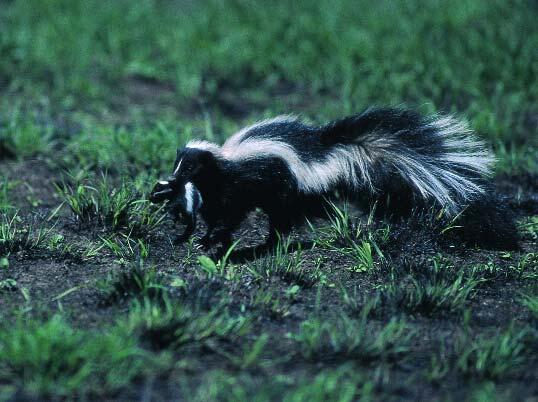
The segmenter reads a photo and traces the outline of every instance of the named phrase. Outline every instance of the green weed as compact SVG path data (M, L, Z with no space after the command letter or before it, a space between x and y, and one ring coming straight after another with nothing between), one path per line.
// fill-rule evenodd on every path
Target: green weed
M235 266L229 263L229 258L231 254L237 245L241 240L236 240L228 249L220 259L216 262L208 256L199 256L197 260L201 268L209 278L217 276L230 280L235 279L237 271Z

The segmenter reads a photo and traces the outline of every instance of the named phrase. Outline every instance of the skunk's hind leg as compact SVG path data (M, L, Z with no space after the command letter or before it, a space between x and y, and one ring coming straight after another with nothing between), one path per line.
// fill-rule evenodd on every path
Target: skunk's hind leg
M186 228L182 234L176 236L175 241L174 239L175 244L180 244L186 241L191 237L195 230L196 226L197 219L195 214L193 214L193 215L189 217Z
M265 244L266 247L274 247L282 237L288 235L294 225L293 220L289 214L284 214L281 212L276 212L272 211L267 213L269 221L269 232Z

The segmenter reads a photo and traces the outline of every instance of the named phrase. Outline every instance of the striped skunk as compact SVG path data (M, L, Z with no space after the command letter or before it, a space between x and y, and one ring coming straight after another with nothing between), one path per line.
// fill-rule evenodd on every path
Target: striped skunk
M517 232L510 216L493 194L488 180L495 160L482 141L476 138L466 124L450 116L423 117L414 111L388 108L371 108L360 114L348 117L320 126L311 126L290 115L262 121L241 130L228 139L222 146L205 141L191 141L182 149L178 150L173 174L166 185L171 194L178 193L190 182L194 185L204 202L199 211L209 228L201 243L208 246L220 243L224 248L230 244L232 233L253 209L260 208L268 215L270 229L267 243L272 244L277 238L277 233L286 234L306 217L323 216L327 210L327 199L344 198L363 206L377 202L379 213L390 216L404 216L419 208L442 208L448 218L457 218L466 225L461 230L464 240L492 248L517 249Z

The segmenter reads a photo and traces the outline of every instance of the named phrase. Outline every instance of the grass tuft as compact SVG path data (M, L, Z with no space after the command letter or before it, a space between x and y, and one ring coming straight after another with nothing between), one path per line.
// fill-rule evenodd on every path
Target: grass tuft
M375 266L375 254L380 258L385 258L380 247L387 242L390 234L390 229L387 225L381 228L373 228L373 216L374 212L373 209L366 223L361 222L360 218L352 218L347 204L341 208L335 204L331 203L329 217L330 222L328 226L319 228L315 228L311 225L316 237L315 243L324 248L329 249L350 257L354 260L354 265L351 269L356 272L365 272L372 271Z
M14 214L2 213L0 217L0 256L6 256L11 253L15 253L21 251L31 251L45 245L50 237L52 229L32 225L24 222L16 211Z
M328 321L316 318L307 320L302 323L298 332L291 335L298 345L301 354L308 359L323 361L352 359L361 363L369 363L375 361L386 361L399 358L408 353L413 333L405 322L394 319L376 329L367 319L371 307L367 306L363 310L360 319L352 319L342 314L334 321Z
M155 268L151 267L147 268L141 259L137 262L132 262L128 267L117 274L113 275L97 284L104 295L104 300L108 303L110 303L129 298L137 298L141 299L145 298L158 299L162 296L165 288L162 281L157 275Z
M457 360L456 364L457 370L466 376L482 379L500 379L516 373L518 369L522 367L527 358L529 331L528 329L517 329L511 326L510 328L491 337L479 336L473 339L468 334L457 342L456 347Z
M130 332L137 333L141 341L155 350L169 349L176 350L186 346L204 346L208 348L214 347L212 342L240 337L249 331L249 321L243 316L234 317L222 306L213 306L209 311L203 310L193 304L173 302L166 296L158 303L146 298L135 304L131 311L126 324Z
M317 259L312 266L305 255L300 244L292 250L292 244L290 238L279 241L273 253L258 259L249 268L249 272L259 281L273 277L278 277L290 284L296 284L305 288L310 288L317 284L326 282L326 277L321 268L323 260Z
M0 329L0 382L8 382L23 389L25 393L34 396L84 398L90 395L101 395L113 392L127 385L144 370L145 361L141 351L133 338L112 328L98 334L94 332L74 329L61 316L55 316L44 322L19 320L13 325L3 325Z
M5 157L21 159L47 153L52 150L52 130L50 126L43 127L36 124L33 119L26 116L17 111L11 117L7 123L3 126L0 119L0 159Z
M393 271L390 275L388 284L380 286L378 304L395 311L404 311L410 314L419 314L429 316L450 314L462 311L482 280L477 278L463 270L457 270L448 262L439 258L433 258L430 264L423 264L407 267L408 273L404 274Z
M96 223L114 232L122 232L134 237L146 237L150 235L159 227L166 217L163 206L159 207L154 206L141 194L137 191L133 184L129 184L124 181L117 187L112 185L107 176L103 175L98 181L82 181L76 180L73 185L65 183L57 188L58 192L71 211L77 222L82 223Z

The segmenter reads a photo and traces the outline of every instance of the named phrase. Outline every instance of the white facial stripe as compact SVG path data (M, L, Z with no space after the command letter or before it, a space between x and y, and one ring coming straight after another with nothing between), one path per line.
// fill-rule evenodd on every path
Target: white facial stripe
M182 158L178 163L177 167L176 168L173 173L174 175L178 173L181 163L182 163Z
M162 185L167 185L170 183L167 181L159 181L158 183Z
M193 201L194 191L193 185L191 182L187 182L185 186L185 193L186 207L186 211L190 214L192 214L193 210L193 206L194 200Z

